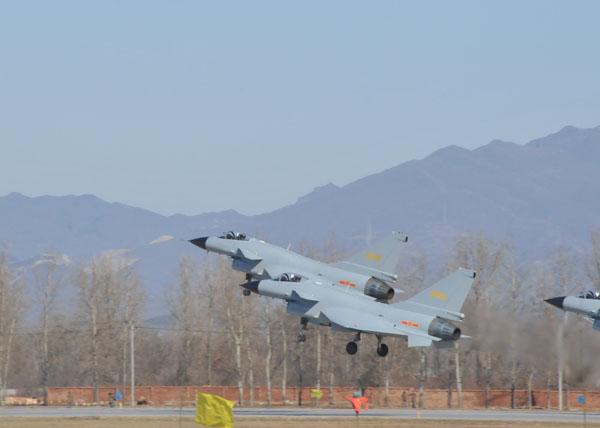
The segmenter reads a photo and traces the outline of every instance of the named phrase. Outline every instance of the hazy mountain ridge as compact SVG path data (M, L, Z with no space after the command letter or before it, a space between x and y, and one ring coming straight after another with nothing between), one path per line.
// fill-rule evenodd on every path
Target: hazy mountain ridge
M260 216L257 220L267 222L280 232L290 220L310 240L317 239L324 232L333 230L342 239L363 234L369 220L372 225L374 234L379 235L392 228L406 230L417 243L428 249L438 247L458 231L481 231L499 240L513 240L518 248L532 256L538 256L558 242L580 245L584 243L589 227L600 223L600 200L597 196L600 189L600 128L584 130L568 127L556 133L525 145L496 141L474 150L450 146L435 152L423 160L411 161L377 174L370 175L329 194L326 203L305 203L300 211L291 206ZM298 239L300 234L289 231L287 240ZM547 139L550 143L547 150L543 141ZM436 236L441 230L444 236Z
M245 216L233 210L189 216L179 215L165 216L119 203L108 203L92 195L31 198L14 193L0 198L0 246L9 252L12 260L21 261L34 258L50 248L57 249L76 261L109 249L128 248L140 259L139 270L150 291L158 298L167 285L174 282L178 259L183 253L200 258L200 252L184 240L234 229L257 235L284 245L306 241L318 243L334 232L339 245L348 249L363 246L368 229L376 237L395 229L408 233L414 246L425 249L436 262L459 232L482 232L496 240L513 242L518 254L528 259L542 257L562 243L575 247L585 247L590 226L600 226L600 127L585 130L567 126L558 132L523 145L497 140L473 150L452 146L445 147L420 160L412 160L341 187L329 183L300 198L295 203L266 214ZM153 244L149 244L164 234L176 239Z

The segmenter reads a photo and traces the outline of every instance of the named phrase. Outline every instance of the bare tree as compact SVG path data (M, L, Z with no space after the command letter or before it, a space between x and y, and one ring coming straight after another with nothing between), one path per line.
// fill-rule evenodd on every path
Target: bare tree
M23 317L24 301L23 284L9 269L7 257L5 253L0 253L0 405L4 404L11 357L16 330Z
M107 253L78 268L75 282L78 292L79 310L77 316L78 323L83 324L88 333L89 346L88 363L94 394L94 402L99 404L99 382L117 383L115 375L120 372L121 366L119 359L122 351L122 341L127 340L124 334L123 325L138 322L143 312L145 298L138 279L133 267L134 260L129 258L124 254L115 254Z
M327 335L327 341L329 353L328 354L328 366L329 374L328 378L329 390L329 404L332 405L334 404L334 392L335 370L335 364L336 360L335 355L336 350L335 337L330 328Z
M458 341L454 343L455 352L454 353L455 379L457 394L458 403L458 407L461 408L463 407L462 381L462 375L461 371L460 358L459 343Z
M195 270L189 258L185 257L180 260L179 269L179 280L177 286L168 298L169 309L174 323L173 327L176 333L177 360L176 365L175 382L179 385L186 385L190 383L192 376L190 372L198 352L197 336L202 327L200 314L203 312L200 298L199 281Z
M287 378L288 374L287 372L288 340L288 336L286 328L284 319L282 318L280 322L280 326L282 337L282 377L281 381L282 395L282 401L285 406L287 399Z
M562 295L566 295L569 283L573 275L572 264L569 250L562 246L555 255L553 261L555 284L555 288L559 290ZM558 403L559 411L562 411L564 406L563 399L563 381L565 365L565 326L567 319L567 312L564 312L557 334L557 345L558 363L557 367L558 389Z
M587 261L585 269L587 274L589 278L596 288L596 289L600 290L600 228L595 228L590 231L591 251Z
M461 235L455 245L453 259L448 267L453 270L459 267L467 267L475 270L477 274L470 297L465 304L465 312L469 312L471 316L467 321L469 332L479 341L480 345L473 348L476 383L480 386L483 382L486 392L485 397L486 406L489 405L492 376L492 356L489 350L483 350L490 347L490 343L486 343L487 336L478 333L491 325L493 321L488 315L491 299L495 296L493 290L498 289L499 274L502 267L505 253L504 246L495 244L482 235ZM457 375L461 374L459 365L460 357L455 357ZM457 379L457 389L462 383L462 379ZM458 352L460 348L456 347L454 351ZM462 399L459 392L459 403Z
M304 373L304 351L305 353L304 346L305 342L296 342L296 356L297 378L298 382L297 382L298 406L301 407L303 402Z
M217 297L217 293L219 289L219 284L210 277L209 273L209 269L205 269L203 285L203 294L206 300L206 314L207 330L205 339L206 341L206 358L205 360L206 372L207 385L213 385L214 381L213 376L213 333L216 307Z
M515 409L515 396L517 379L518 369L518 357L516 347L516 336L518 333L513 325L510 332L512 340L510 349L511 365L510 379L511 383L511 408ZM510 277L511 297L513 309L513 318L517 316L516 310L519 293L520 285L517 275L513 267L510 271Z
M317 325L316 332L316 366L315 370L316 378L315 387L317 390L321 390L321 369L322 339L321 341L322 335L321 330ZM318 396L315 401L316 407L318 407L320 403L320 399Z
M266 304L264 306L264 318L266 329L266 344L267 346L265 362L265 377L267 389L267 402L269 406L272 405L272 392L271 369L271 362L273 351L273 345L272 318L270 305Z
M418 408L424 408L425 390L425 386L427 371L427 355L424 349L420 347L419 352L419 363L418 386L418 392L419 390L418 399Z
M228 304L226 304L226 314L227 328L234 345L235 351L235 367L239 397L238 402L240 406L244 404L244 378L242 364L242 346L244 342L246 332L245 328L244 315L243 310L245 309L245 305L240 300L239 294L229 291L228 296ZM235 312L233 306L234 302L236 305Z
M61 274L41 264L35 275L36 304L29 314L21 311L19 317L38 321L39 327L30 332L19 327L19 319L11 328L10 310L0 313L0 380L2 385L26 386L59 383L67 385L124 383L129 362L126 332L129 325L136 323L136 356L137 382L156 384L205 382L218 385L237 385L241 402L252 400L253 384L259 380L267 385L267 402L274 402L273 383L281 385L283 401L290 399L288 385L298 385L298 402L303 385L329 388L331 403L335 385L378 386L385 391L381 404L389 403L391 386L414 386L419 392L410 398L414 405L425 406L426 388L448 388L448 406L457 404L463 406L463 388L479 387L485 391L486 405L491 405L491 388L510 386L512 407L551 404L534 402L533 390L547 385L549 397L564 378L564 388L593 384L600 379L600 364L594 356L595 349L586 329L579 336L557 334L563 316L551 306L531 303L563 292L568 284L569 295L574 282L587 275L593 281L593 250L586 266L573 263L575 258L564 249L523 269L507 249L481 236L463 236L458 240L446 269L464 266L478 270L478 277L464 310L467 315L462 330L474 338L449 349L432 348L421 352L407 347L405 341L389 339L390 353L386 359L379 359L366 350L349 357L337 341L346 338L330 330L309 329L307 343L297 344L289 337L295 337L298 320L264 298L244 297L237 285L244 279L222 262L197 266L182 259L178 282L169 296L169 303L175 323L167 330L140 323L143 298L132 284L138 283L130 260L116 254L100 256L80 266L72 280L77 287L76 305L65 305L65 311L57 310L51 297ZM413 253L404 260L398 271L398 284L410 294L423 289L426 277L439 271L427 269L425 255ZM18 283L13 274L10 281L3 280L2 308L13 307L13 293ZM362 349L374 347L375 337L364 334ZM530 389L529 399L521 403L516 392L520 388ZM569 332L582 324L572 316L567 325ZM580 342L586 342L585 352L581 352ZM68 314L68 307L73 307L76 314ZM313 256L324 255L312 249Z
M59 291L63 283L63 273L59 270L60 266L68 264L69 260L63 255L54 251L44 253L44 260L39 264L33 268L34 284L34 296L35 302L39 308L39 333L36 338L36 356L39 362L39 381L43 391L44 406L48 404L48 383L50 375L51 364L50 343L50 330L52 326L52 318L56 315L57 307L57 299Z
M246 370L248 382L249 398L249 402L250 406L254 406L254 359L255 351L251 337L250 331L246 331L245 338L245 351L247 363L247 370ZM244 297L242 300L242 313L245 320L248 316L247 305L246 300L248 299Z

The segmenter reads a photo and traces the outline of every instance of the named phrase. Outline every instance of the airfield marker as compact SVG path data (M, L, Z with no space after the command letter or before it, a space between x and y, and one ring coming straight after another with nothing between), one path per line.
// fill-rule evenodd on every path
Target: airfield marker
M583 406L583 420L584 428L587 428L587 411L586 398L584 394L580 394L578 397L578 403Z

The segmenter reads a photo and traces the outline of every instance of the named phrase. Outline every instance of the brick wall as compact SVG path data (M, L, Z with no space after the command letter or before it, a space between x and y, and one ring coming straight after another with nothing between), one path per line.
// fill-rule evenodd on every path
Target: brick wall
M237 402L240 395L236 387L192 386L183 387L171 386L137 386L136 391L136 400L143 401L155 406L189 406L193 404L196 392L200 391L215 394ZM416 407L419 393L413 388L390 387L387 399L383 388L368 388L365 393L373 407ZM89 387L53 387L48 390L49 405L89 405L93 403L93 389ZM357 388L347 387L335 387L331 392L328 387L322 389L323 394L319 406L329 406L344 407L348 405L344 398L352 393ZM565 407L574 409L579 408L577 397L581 394L585 394L589 409L600 409L600 391L589 391L585 392L572 390L564 395ZM424 392L424 408L448 408L448 391L431 389ZM485 408L485 392L481 390L464 390L463 395L463 408ZM510 408L511 390L491 390L490 408ZM547 406L548 393L544 390L533 390L533 407L543 408ZM265 387L256 387L254 391L254 405L261 406L267 404L267 392ZM515 405L519 408L527 407L527 390L517 390L515 394ZM106 405L110 393L114 393L117 387L111 386L100 387L100 403ZM298 405L298 389L290 386L287 390L287 405ZM302 405L311 406L316 404L314 399L310 398L310 386L302 389ZM280 388L272 388L273 405L279 406L284 405ZM550 407L556 408L558 399L556 391L549 391ZM457 407L457 397L455 391L452 392L451 407ZM249 405L250 391L246 388L244 392L245 405ZM125 403L129 404L129 389L125 389Z

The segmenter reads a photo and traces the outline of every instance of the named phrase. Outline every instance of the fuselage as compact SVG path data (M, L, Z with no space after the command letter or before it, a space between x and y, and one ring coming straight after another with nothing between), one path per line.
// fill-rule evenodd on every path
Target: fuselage
M394 294L393 288L382 281L371 276L338 268L301 255L290 250L279 247L258 239L236 240L213 237L208 237L204 243L205 250L229 256L233 259L232 268L249 275L254 279L280 279L282 275L287 274L298 275L302 277L324 277L333 285L343 289L350 289L363 294L367 294L380 300L390 300ZM374 290L380 293L371 292Z
M428 334L431 324L437 317L421 313L404 310L397 306L379 302L374 298L335 287L326 282L315 281L287 282L268 280L262 280L257 283L254 291L261 295L287 301L287 309L288 313L300 316L315 324L330 325L329 321L323 308L340 308L377 317L388 330L386 335L404 336L407 330L417 333ZM352 321L349 328L335 327L341 330L353 330ZM358 330L358 324L354 327Z
M562 304L564 310L584 315L592 318L600 316L600 300L594 299L586 299L574 296L566 296Z

